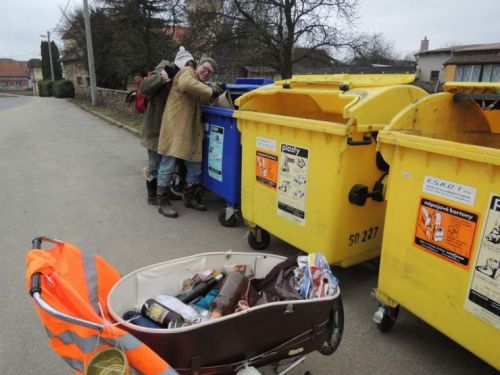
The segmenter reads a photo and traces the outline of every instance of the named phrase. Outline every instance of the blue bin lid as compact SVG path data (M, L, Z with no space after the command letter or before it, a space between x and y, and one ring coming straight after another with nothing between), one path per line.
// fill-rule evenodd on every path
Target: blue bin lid
M260 86L268 84L272 84L274 82L272 79L262 78L237 78L235 82L236 85L249 85Z
M226 84L226 88L231 92L239 92L243 93L244 92L248 92L260 87L260 85L246 84Z
M225 84L230 93L233 99L241 95L251 91L260 87L260 86L273 83L273 80L262 78L237 78L234 84Z
M217 107L214 107L203 105L202 110L205 115L214 115L219 116L232 118L233 117L234 109L230 109Z

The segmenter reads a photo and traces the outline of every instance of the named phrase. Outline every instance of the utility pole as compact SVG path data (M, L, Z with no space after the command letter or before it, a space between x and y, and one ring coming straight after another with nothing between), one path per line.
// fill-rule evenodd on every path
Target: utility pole
M83 0L83 6L85 27L86 37L87 50L89 70L90 75L91 95L91 101L93 106L97 106L97 99L96 80L94 64L93 48L92 44L91 29L89 12L88 5L88 0Z
M49 54L49 58L51 74L52 81L56 80L55 79L53 65L52 55L51 48L50 31L47 31L48 48ZM44 35L40 35L41 37L45 37Z

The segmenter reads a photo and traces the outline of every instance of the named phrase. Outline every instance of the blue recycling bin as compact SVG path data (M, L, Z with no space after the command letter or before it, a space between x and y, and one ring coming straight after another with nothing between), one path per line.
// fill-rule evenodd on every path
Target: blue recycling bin
M238 215L241 199L241 153L240 134L237 128L236 120L233 116L234 110L222 108L203 106L202 119L205 131L203 153L203 186L225 200L227 206L219 212L219 221L223 226L232 227L239 223ZM263 85L273 83L273 80L258 78L238 78L235 83L226 85L233 100L246 93Z

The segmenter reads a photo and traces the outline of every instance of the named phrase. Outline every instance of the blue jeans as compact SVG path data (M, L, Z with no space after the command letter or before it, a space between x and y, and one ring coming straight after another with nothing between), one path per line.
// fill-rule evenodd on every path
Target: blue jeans
M162 157L162 155L157 153L157 152L148 149L148 167L149 173L153 178L157 178L160 164Z
M174 171L175 173L176 161L177 157L162 155L158 171L158 186L170 186L172 182ZM186 166L187 173L186 178L186 182L193 185L201 183L202 171L201 172L202 162L194 162L183 160Z

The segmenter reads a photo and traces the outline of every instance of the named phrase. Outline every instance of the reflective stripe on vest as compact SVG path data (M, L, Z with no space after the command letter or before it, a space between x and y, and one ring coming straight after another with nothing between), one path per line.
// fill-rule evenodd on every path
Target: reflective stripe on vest
M100 309L98 305L99 300L98 297L98 289L97 268L95 259L94 255L88 252L80 250L82 257L85 277L88 291L89 295L89 301L92 306L98 315L100 315Z
M83 338L74 332L70 330L65 331L58 335L55 335L49 331L47 327L45 327L47 335L50 339L57 339L66 345L75 344L83 353L88 354L95 350L99 344L105 344L114 347L123 348L124 351L136 349L137 348L144 344L132 335L128 333L117 339L111 339L96 335L85 338ZM79 360L66 357L62 357L71 367L78 371L83 371L83 363ZM158 374L159 375L174 375L178 373L170 367L168 369ZM133 375L148 375L150 374L145 374L133 367L129 361L129 366L132 371Z
M65 331L56 336L45 326L47 334L50 339L56 338L66 345L75 344L83 353L87 354L94 350L98 345L100 343L112 346L122 347L125 350L132 350L137 348L144 344L133 336L128 333L119 338L119 342L115 339L110 339L97 335L95 335L84 338L80 336L76 333L70 330Z

